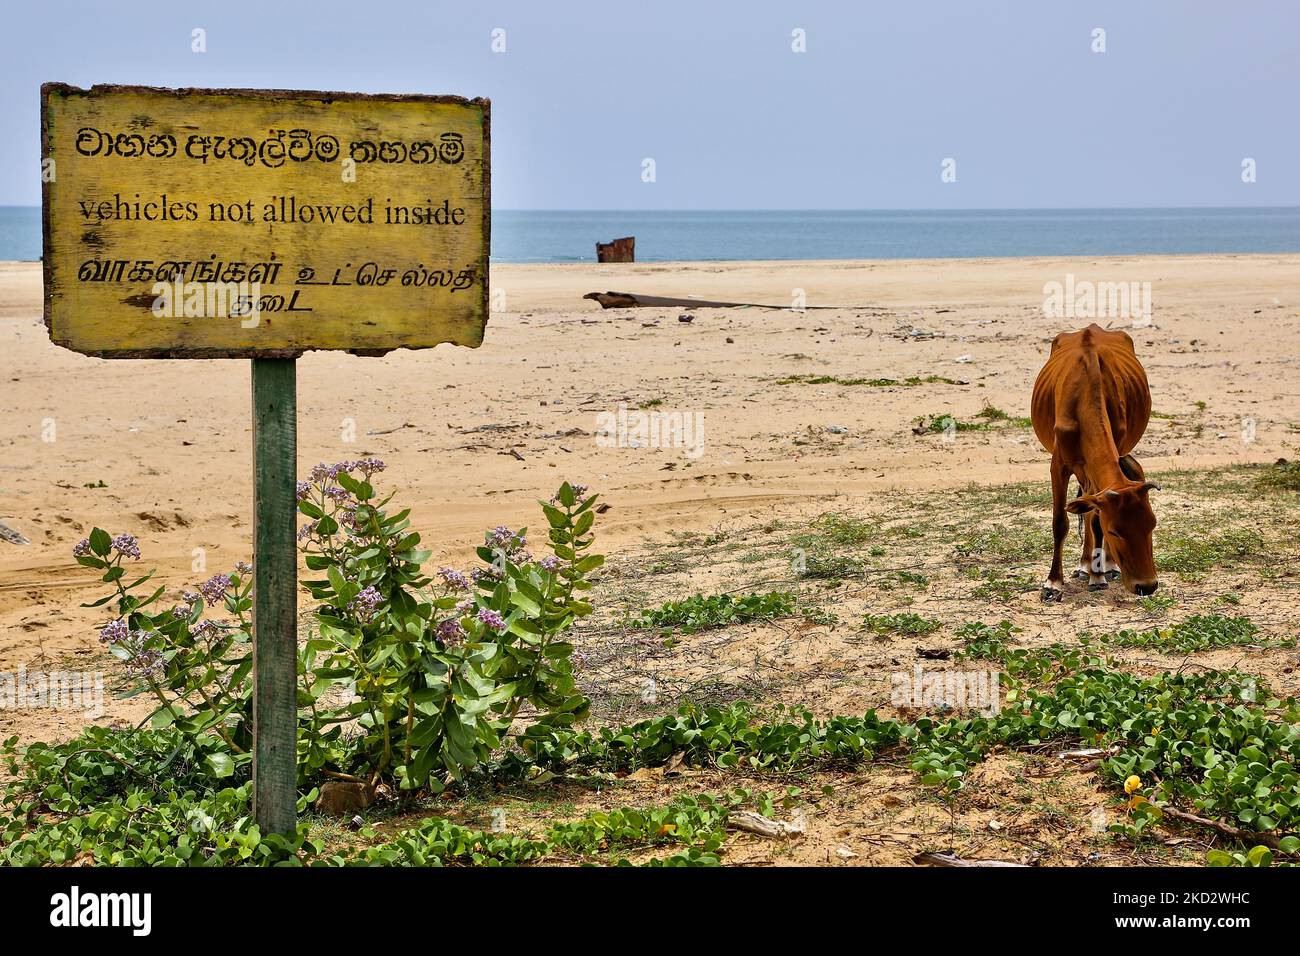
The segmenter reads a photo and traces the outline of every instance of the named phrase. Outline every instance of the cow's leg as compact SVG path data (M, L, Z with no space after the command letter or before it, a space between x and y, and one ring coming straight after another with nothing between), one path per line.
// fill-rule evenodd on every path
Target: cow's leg
M1068 532L1069 523L1065 507L1070 472L1062 463L1054 458L1051 469L1052 487L1052 510L1053 558L1048 577L1042 586L1041 597L1043 601L1059 601L1063 597L1064 585L1062 566L1062 556L1064 540Z
M1107 581L1113 581L1121 578L1121 573L1118 562L1114 558L1107 549L1103 539L1101 544L1104 563L1104 576Z
M1080 514L1077 518L1077 530L1081 552L1081 558L1078 566L1072 573L1072 577L1077 580L1089 580L1091 573L1091 563L1089 555L1090 548L1087 542L1087 527L1088 517ZM1087 493L1082 481L1080 479L1078 493L1080 497Z
M1095 591L1107 588L1107 581L1105 576L1106 560L1103 537L1099 520L1096 513L1085 515L1085 537L1082 560L1086 567L1090 590Z

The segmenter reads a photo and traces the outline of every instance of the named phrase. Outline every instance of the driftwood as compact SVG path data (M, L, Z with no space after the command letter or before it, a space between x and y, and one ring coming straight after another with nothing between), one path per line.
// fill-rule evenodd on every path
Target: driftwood
M729 815L728 827L770 838L786 838L803 835L804 827L800 824L774 820L752 811L740 811Z
M0 539L18 545L26 545L30 543L29 539L19 532L0 521Z
M597 261L601 263L611 262L616 263L629 263L635 261L635 237L630 237L617 238L608 243L596 242Z
M1226 823L1177 810L1169 807L1160 807L1161 814L1182 822L1211 829L1223 835L1246 844L1262 844L1276 850L1280 850L1280 837L1275 834L1244 830Z
M596 292L585 294L583 298L596 300L604 309L648 307L725 308L753 308L788 311L803 311L815 309L835 309L841 306L805 306L798 308L792 306L707 300L687 298L652 296L612 291L602 293Z
M947 853L928 852L915 855L914 860L917 864L945 867L1024 867L1024 864L1004 861L988 860L966 860Z
M1119 748L1116 745L1108 748L1092 748L1060 752L1056 754L1058 759L1077 760L1090 760L1103 757L1108 756L1117 752Z

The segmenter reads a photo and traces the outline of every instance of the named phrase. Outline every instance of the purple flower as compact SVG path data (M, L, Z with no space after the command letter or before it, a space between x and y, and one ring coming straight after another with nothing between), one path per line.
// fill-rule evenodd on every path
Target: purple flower
M235 566L235 570L242 575L246 575L252 572L253 568L251 563L244 561L238 561Z
M159 651L151 648L140 648L127 663L127 671L138 677L147 677L159 673L164 666L164 662Z
M495 631L499 632L505 628L505 620L497 611L487 608L479 609L477 616L477 620L488 628Z
M436 627L435 632L437 639L442 642L444 646L456 646L463 642L465 635L464 629L456 619L448 619L443 621Z
M352 462L349 470L359 470L367 479L375 473L385 470L386 466L382 460L372 457L368 457Z
M338 503L342 503L350 501L350 495L346 490L339 486L329 486L324 489L323 493L325 496Z
M561 567L561 562L559 558L553 554L544 556L540 561L539 564L544 570L550 573L554 573Z
M126 621L120 618L106 624L100 631L99 640L106 644L119 644L127 640L130 635L130 629Z
M72 550L72 554L76 557L89 556L92 552L88 539L84 538L75 544Z
M348 611L355 616L363 620L369 620L374 614L379 605L383 603L383 595L372 585L364 588L357 595L348 605Z
M199 586L199 590L209 605L215 605L221 602L228 590L232 582L230 576L223 574L216 574Z
M305 481L300 481L296 483L296 499L300 501L307 499L310 493L310 484Z
M220 635L224 630L221 625L214 621L206 619L199 622L190 633L197 638L207 640L211 640Z
M138 560L141 558L141 554L136 537L127 533L123 533L116 536L112 539L112 548L120 554Z
M187 590L182 590L181 595L183 600L190 605L197 603L201 598L201 594Z
M516 534L510 529L504 526L500 526L487 533L487 540L489 544L494 545L499 548L512 548L522 546L524 542L522 538L518 538L518 544L515 544L516 538Z
M449 567L444 567L439 569L438 573L446 585L450 588L457 590L467 590L470 586L470 580L463 572Z
M321 485L334 480L340 473L351 471L352 463L345 461L328 465L322 462L313 467L309 474L310 482Z
M302 541L311 537L315 530L315 524L310 522L309 522L300 529L297 535L297 540Z
M476 605L472 598L466 598L458 603L455 607L455 611L461 616L465 616L469 615Z

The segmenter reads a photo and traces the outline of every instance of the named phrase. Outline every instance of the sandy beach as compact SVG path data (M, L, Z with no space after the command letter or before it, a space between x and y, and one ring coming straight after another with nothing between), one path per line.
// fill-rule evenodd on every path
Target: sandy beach
M742 525L794 507L815 513L829 501L868 502L882 493L1046 480L1045 455L1028 429L915 435L917 419L947 413L967 422L990 404L1012 416L1025 416L1030 386L1056 331L1087 323L1043 316L1044 284L1066 278L1152 283L1153 323L1133 333L1149 374L1157 416L1138 450L1149 470L1201 468L1295 456L1300 398L1300 255L1080 259L497 266L492 271L494 311L483 348L400 352L379 359L318 352L299 361L299 471L319 462L378 455L429 546L449 563L464 562L484 527L535 522L536 503L565 479L587 483L611 505L599 528L606 552L634 549L657 534ZM27 545L0 543L0 670L44 662L98 660L97 613L76 607L97 595L95 579L71 559L70 548L94 526L139 534L147 566L172 588L202 579L191 567L201 556L207 575L227 568L250 553L249 363L241 361L102 361L53 347L41 322L41 279L36 264L0 264L0 347L6 355L0 520L31 540ZM597 440L601 415L620 407L704 416L703 449L614 447ZM802 289L809 310L696 309L691 323L678 322L679 309L602 310L583 294L607 290L786 305ZM915 386L854 386L844 380L938 378ZM15 716L3 714L0 734L15 729Z

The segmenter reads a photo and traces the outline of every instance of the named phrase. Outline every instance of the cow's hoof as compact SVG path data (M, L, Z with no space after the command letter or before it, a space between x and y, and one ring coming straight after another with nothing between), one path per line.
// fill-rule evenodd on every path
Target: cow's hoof
M1121 572L1117 570L1108 570L1105 575L1107 581L1113 581L1118 580L1121 576Z
M1063 597L1063 591L1059 589L1049 586L1043 586L1040 596L1042 601L1046 602L1061 601Z
M1087 572L1081 569L1075 569L1072 573L1072 579L1079 580L1087 579L1089 576Z
M1090 591L1094 592L1108 589L1108 583L1104 581L1090 583L1088 587Z

